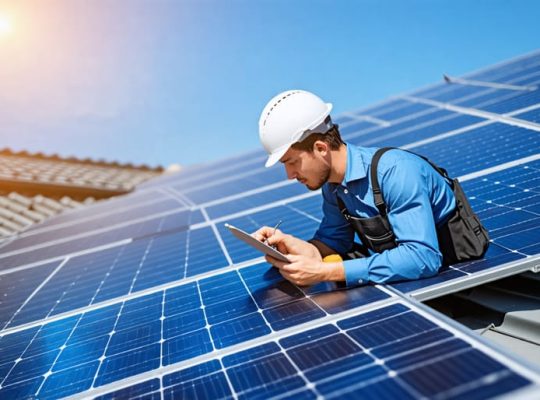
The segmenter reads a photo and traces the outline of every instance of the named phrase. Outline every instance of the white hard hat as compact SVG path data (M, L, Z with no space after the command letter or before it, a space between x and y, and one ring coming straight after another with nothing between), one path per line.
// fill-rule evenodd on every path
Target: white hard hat
M274 165L287 151L291 145L304 139L312 133L316 132L325 133L334 126L328 117L332 108L332 104L323 102L319 97L309 92L301 90L290 90L281 93L270 100L263 110L259 120L259 134L262 145L269 154L266 167Z

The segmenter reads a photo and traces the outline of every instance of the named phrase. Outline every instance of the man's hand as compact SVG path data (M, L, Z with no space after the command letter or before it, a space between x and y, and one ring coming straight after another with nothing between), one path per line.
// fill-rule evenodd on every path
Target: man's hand
M260 241L266 241L269 245L274 246L290 260L290 263L280 261L270 256L266 256L266 260L279 269L282 276L289 281L299 286L311 285L323 281L345 281L343 262L324 263L317 247L310 243L284 233L278 230L274 232L274 228L268 227L263 227L252 235Z
M262 242L265 242L269 245L277 248L277 250L286 255L303 255L307 257L322 261L319 251L315 246L310 243L297 238L291 235L285 234L279 230L274 230L274 228L265 226L258 230L257 232L253 233L253 237Z
M329 280L329 271L328 266L323 263L321 259L312 258L302 255L294 255L288 254L287 256L291 262L289 263L283 262L268 256L265 257L268 262L277 267L284 278L298 286L305 286L314 284L323 281Z

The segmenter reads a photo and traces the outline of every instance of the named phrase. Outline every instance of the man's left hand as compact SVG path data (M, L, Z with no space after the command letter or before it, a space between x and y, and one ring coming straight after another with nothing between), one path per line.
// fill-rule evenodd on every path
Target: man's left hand
M289 263L283 262L266 255L266 260L279 269L282 276L289 281L299 286L305 286L314 284L322 281L329 280L329 264L323 263L321 259L314 258L301 255L296 255L288 254L287 257L291 262Z

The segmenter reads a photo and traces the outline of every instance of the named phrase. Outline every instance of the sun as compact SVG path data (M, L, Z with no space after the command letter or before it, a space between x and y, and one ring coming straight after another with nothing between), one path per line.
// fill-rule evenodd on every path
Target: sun
M0 14L0 37L2 36L6 36L12 33L13 29L13 27L11 21L7 16L3 15Z

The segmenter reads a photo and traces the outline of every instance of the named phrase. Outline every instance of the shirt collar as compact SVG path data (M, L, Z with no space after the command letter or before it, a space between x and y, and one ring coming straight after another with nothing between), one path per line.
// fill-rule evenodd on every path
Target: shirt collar
M342 185L346 186L350 182L356 180L361 179L366 177L366 171L363 157L362 152L360 147L348 144L347 145L347 162L345 175L343 180Z
M346 149L347 149L346 165L346 169L344 178L341 185L346 187L349 182L365 178L367 175L362 152L362 148L357 146L352 145L347 143ZM333 184L333 192L337 189L338 184Z

